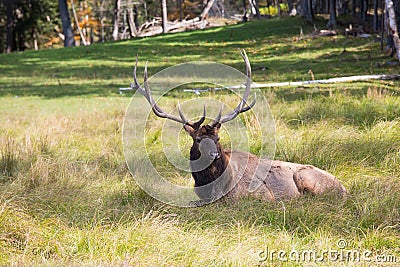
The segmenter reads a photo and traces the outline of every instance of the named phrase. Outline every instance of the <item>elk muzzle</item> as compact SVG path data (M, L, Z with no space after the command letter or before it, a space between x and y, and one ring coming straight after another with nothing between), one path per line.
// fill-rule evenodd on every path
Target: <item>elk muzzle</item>
M203 138L199 144L199 149L201 154L201 158L206 157L210 160L212 161L219 158L221 155L214 140L210 138Z
M192 171L196 172L201 171L208 168L214 161L215 160L220 158L221 156L221 152L219 151L217 146L214 140L210 138L203 138L198 144L198 148L200 153L200 157L199 158L195 160L191 160L190 166L191 166Z
M212 151L213 152L209 152L210 156L214 159L216 159L220 158L220 152L216 152Z

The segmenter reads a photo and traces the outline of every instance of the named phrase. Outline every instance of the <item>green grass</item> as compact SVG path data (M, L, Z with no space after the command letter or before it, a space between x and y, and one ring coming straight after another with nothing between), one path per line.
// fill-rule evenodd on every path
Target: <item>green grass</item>
M371 39L354 39L341 36L299 39L299 26L303 27L305 34L312 32L312 27L295 18L255 22L199 31L73 48L0 55L0 265L89 266L239 266L270 265L269 261L260 264L257 256L260 250L315 250L319 252L338 249L337 241L345 238L348 250L371 251L373 255L395 255L400 262L400 102L399 81L381 81L287 88L276 88L263 91L270 104L276 125L276 158L318 166L335 174L350 192L345 200L331 196L305 196L298 199L267 203L253 199L245 199L235 202L222 201L199 208L181 208L169 206L154 200L138 187L126 167L121 139L124 115L130 100L129 95L119 96L118 89L131 83L132 67L137 53L140 59L138 75L142 73L145 59L149 61L150 75L171 65L202 59L225 63L244 72L244 66L236 48L245 48L252 63L255 82L291 81L311 79L307 70L312 69L316 79L348 75L380 73L399 73L399 67L375 67L388 59L379 51L379 44ZM182 175L155 153L154 160L160 168L176 177ZM189 99L195 95L174 93L166 98L165 105L176 105L178 99ZM146 140L156 152L159 148L159 133L154 133ZM313 265L308 262L281 262L275 258L274 266ZM162 122L151 117L151 127L157 128ZM339 262L325 261L325 265L347 265L346 261ZM261 144L253 144L256 154Z

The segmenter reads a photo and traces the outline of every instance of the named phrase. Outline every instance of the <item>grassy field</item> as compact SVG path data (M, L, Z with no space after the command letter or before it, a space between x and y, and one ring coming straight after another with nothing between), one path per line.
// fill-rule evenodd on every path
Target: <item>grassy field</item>
M246 49L254 70L253 81L261 83L310 79L309 69L313 71L316 79L363 74L399 73L399 67L378 66L389 59L379 50L379 42L373 39L347 38L343 36L311 38L312 27L295 18L274 19L212 29L81 47L0 55L0 265L29 266L33 265L58 266L250 266L258 265L287 266L317 265L319 259L308 261L314 250L317 258L331 251L360 253L360 261L326 255L322 263L328 266L377 265L379 261L400 261L400 81L377 81L291 88L274 88L263 91L269 102L276 125L276 159L316 165L336 175L348 190L348 198L340 199L330 196L305 196L298 199L267 203L252 199L243 199L235 203L224 201L198 208L182 208L170 206L156 201L139 188L126 167L121 139L124 115L130 100L129 94L119 95L118 88L128 86L132 79L132 68L136 54L140 56L139 76L143 71L143 60L149 60L149 75L174 64L197 60L209 60L223 63L244 71L244 65L236 48ZM289 261L289 255L295 258L293 251L306 252L303 260ZM177 97L188 99L196 96L189 94L179 94L166 100L176 104ZM279 250L286 252L286 262L277 258ZM304 28L305 38L299 38L300 27Z

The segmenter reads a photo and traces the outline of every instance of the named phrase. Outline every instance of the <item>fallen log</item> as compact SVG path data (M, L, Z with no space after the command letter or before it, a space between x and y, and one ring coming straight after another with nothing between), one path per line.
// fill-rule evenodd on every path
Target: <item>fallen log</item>
M400 75L358 75L356 76L352 76L332 78L327 79L313 80L304 81L290 82L281 82L275 83L259 84L257 83L253 86L260 88L272 87L295 86L299 86L313 84L327 84L331 83L352 82L358 81L375 80L395 80L400 79Z
M168 22L168 32L172 32L183 31L187 30L188 28L193 29L204 29L208 24L207 20L202 20L198 17L192 19L180 21ZM145 25L145 26L142 25L140 30L139 31L139 36L142 37L152 36L160 34L163 32L162 27L158 21L157 20L153 20Z
M264 83L252 83L251 88L262 88L283 87L302 86L306 85L323 84L350 82L364 81L373 80L400 80L400 75L358 75L356 76L352 76L332 78L327 79L313 80L302 81L290 82ZM231 86L225 87L209 88L203 89L198 88L192 89L184 89L183 92L192 92L196 94L200 94L204 92L215 91L230 89L230 90L237 89L245 88L245 83L240 85ZM130 87L126 88L120 88L120 92L121 94L126 91L130 91L135 90Z
M359 75L355 76L351 76L332 78L327 79L313 80L302 81L288 82L266 83L252 83L252 88L263 88L284 87L292 87L308 85L321 84L339 83L346 82L352 82L372 80L396 80L400 79L400 75ZM192 92L198 94L203 93L201 92L215 91L227 89L238 89L245 88L245 83L244 84L232 86L216 88L198 89L185 89L184 92Z

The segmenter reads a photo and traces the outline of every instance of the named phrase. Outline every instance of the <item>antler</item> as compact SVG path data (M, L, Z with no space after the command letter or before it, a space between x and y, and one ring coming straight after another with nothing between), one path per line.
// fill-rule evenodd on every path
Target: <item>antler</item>
M214 127L218 124L221 124L229 121L232 120L238 116L238 114L245 112L249 110L255 105L256 101L256 99L254 99L252 103L248 106L247 101L250 92L251 86L251 66L245 50L240 50L241 55L245 62L246 66L246 77L247 75L246 84L246 88L243 97L241 101L235 109L231 112L223 116L222 115L222 106L221 108L218 115L210 125L210 126Z
M180 105L178 105L179 117L165 112L158 106L152 97L148 84L147 61L146 63L144 73L144 80L143 87L141 87L137 80L137 74L138 57L137 55L135 65L133 73L134 83L130 85L132 89L135 89L141 93L147 100L151 106L153 111L158 117L165 118L184 124L188 124L194 127L199 128L204 121L206 116L206 110L204 105L203 116L196 122L192 122L187 119L184 115L180 108Z

